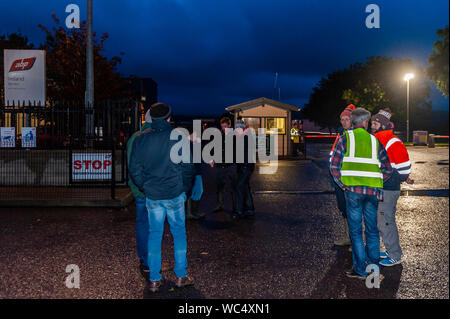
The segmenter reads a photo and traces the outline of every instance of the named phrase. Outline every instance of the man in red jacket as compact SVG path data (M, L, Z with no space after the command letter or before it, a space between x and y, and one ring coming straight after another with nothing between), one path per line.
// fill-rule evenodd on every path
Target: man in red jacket
M387 152L393 171L391 178L384 182L383 189L383 201L379 202L378 209L378 227L386 248L386 252L380 252L380 258L384 259L379 263L383 266L393 266L401 263L402 251L399 242L399 237L395 217L397 201L400 195L400 185L403 181L412 184L415 182L408 177L411 171L411 165L406 147L398 137L393 134L393 124L390 120L392 115L390 109L381 109L379 113L373 116L371 126L372 132L384 146Z

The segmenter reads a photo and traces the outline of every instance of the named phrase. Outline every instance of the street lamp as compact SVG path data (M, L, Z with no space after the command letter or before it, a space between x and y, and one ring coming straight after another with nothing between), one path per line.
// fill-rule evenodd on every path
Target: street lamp
M93 0L87 0L87 33L86 56L86 84L85 99L86 121L86 133L88 141L88 146L92 148L93 142L92 144L94 121L93 115L94 93L94 68L93 45Z
M407 127L407 142L411 141L410 140L409 133L409 81L414 78L414 74L412 73L407 73L406 75L405 73L404 79L407 83L407 119L406 123Z

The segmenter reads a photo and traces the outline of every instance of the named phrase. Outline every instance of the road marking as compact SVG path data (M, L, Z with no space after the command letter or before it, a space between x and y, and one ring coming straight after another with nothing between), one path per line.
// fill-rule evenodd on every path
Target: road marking
M258 194L266 195L264 194L272 195L277 194L300 195L323 195L332 194L336 193L332 190L259 190L257 191L253 191L254 194ZM435 197L449 197L449 189L418 189L416 190L401 190L401 196L414 196Z

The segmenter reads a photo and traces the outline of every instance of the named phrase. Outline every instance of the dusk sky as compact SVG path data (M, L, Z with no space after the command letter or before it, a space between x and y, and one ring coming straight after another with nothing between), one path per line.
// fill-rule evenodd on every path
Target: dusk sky
M124 51L123 62L118 69L121 74L152 78L159 84L159 99L172 105L177 114L216 114L224 111L224 107L262 96L272 98L275 72L279 73L278 84L281 89L281 101L300 107L307 103L312 89L320 79L332 71L347 67L352 63L365 61L366 57L380 55L398 58L409 58L422 67L427 66L427 59L437 38L435 31L449 24L449 5L447 0L372 0L368 1L350 0L341 1L333 0L300 1L276 0L94 0L94 31L100 34L106 31L111 37L107 40L105 54L112 57ZM86 0L17 0L0 2L0 34L20 31L36 45L43 42L45 38L38 25L52 26L51 13L55 13L63 23L66 17L65 9L68 4L79 4L81 11L81 21L86 19ZM381 9L380 29L369 29L365 27L366 5L376 3ZM433 109L448 110L449 100L443 97L431 83ZM401 81L403 74L391 74Z

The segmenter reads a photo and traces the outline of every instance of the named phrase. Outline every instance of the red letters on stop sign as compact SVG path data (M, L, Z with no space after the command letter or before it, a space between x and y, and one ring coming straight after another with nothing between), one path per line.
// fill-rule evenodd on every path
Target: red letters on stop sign
M107 179L111 178L112 156L110 153L72 153L72 177L74 180L79 179Z

